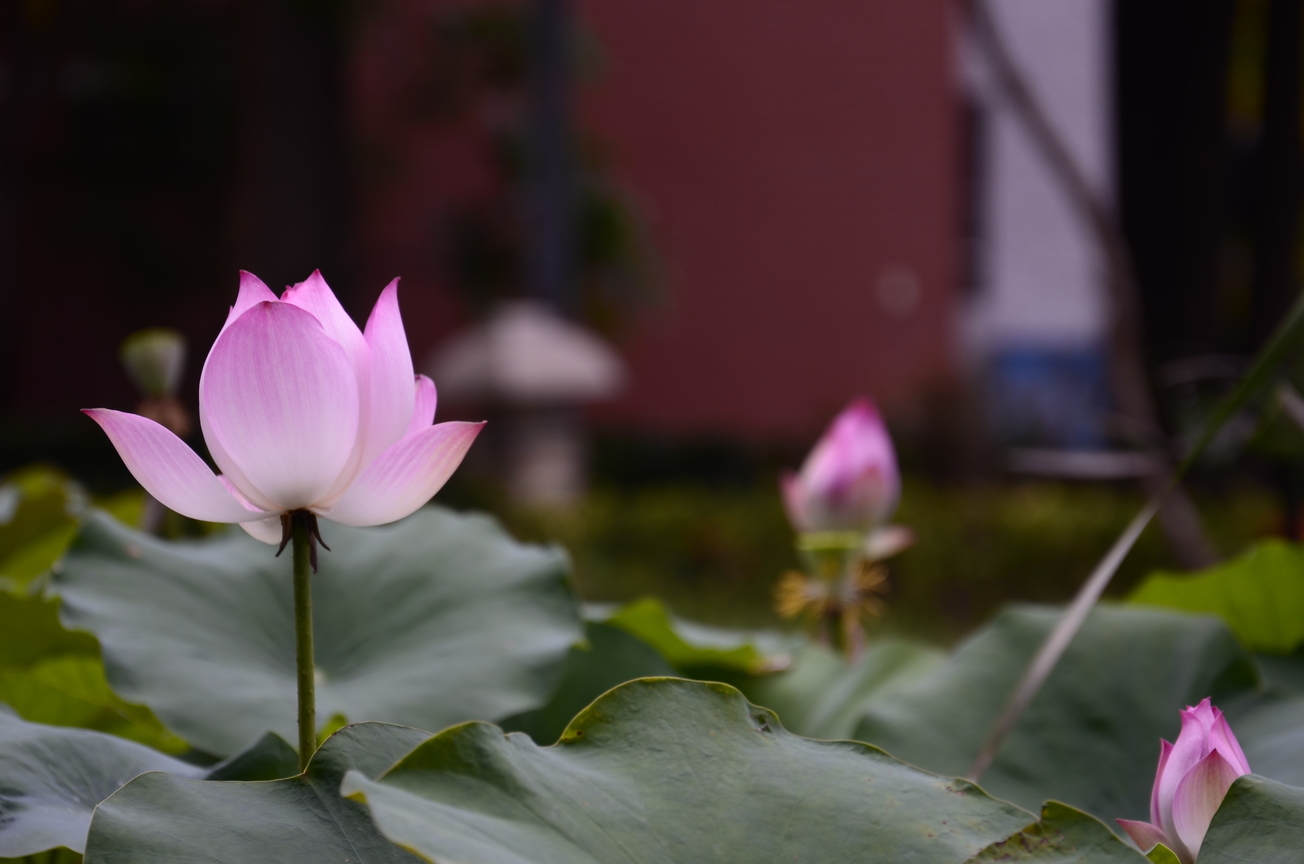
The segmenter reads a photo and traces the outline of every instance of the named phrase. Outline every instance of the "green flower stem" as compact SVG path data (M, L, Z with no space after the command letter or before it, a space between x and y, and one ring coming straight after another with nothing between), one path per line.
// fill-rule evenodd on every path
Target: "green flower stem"
M863 650L865 638L863 619L868 608L870 614L877 614L870 591L861 581L862 568L874 563L866 554L867 533L854 531L833 531L798 534L796 547L809 575L822 584L824 595L823 611L817 623L817 638L854 662Z
M299 769L303 772L316 748L315 675L311 589L312 561L311 537L307 520L296 514L292 515L293 573L299 740Z

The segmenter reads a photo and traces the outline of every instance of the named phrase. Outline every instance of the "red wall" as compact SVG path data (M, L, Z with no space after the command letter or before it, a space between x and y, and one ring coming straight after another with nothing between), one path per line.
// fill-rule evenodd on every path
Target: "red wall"
M957 239L955 121L946 0L574 0L585 25L597 33L607 65L597 81L583 85L581 118L609 142L617 172L644 207L672 285L666 306L650 311L624 346L633 369L629 393L599 413L606 421L677 432L724 431L754 436L808 436L855 393L873 393L899 418L917 404L923 385L947 372ZM449 286L442 246L447 215L456 202L481 199L499 183L485 161L483 129L470 117L456 130L413 112L405 89L432 56L433 21L468 0L384 0L369 7L350 46L350 179L361 206L342 256L351 265L329 275L359 322L390 277L404 276L402 303L418 359L462 324L463 309ZM10 343L11 363L29 364L4 395L4 412L47 413L94 432L74 411L85 404L130 407L135 397L111 356L118 339L140 325L181 325L196 339L186 398L192 399L198 367L234 293L236 261L203 256L168 238L222 230L174 216L167 197L148 188L129 190L143 210L122 220L129 229L173 248L186 265L154 281L169 288L162 301L134 290L136 278L149 273L136 246L70 235L66 252L41 231L68 233L63 195L82 181L70 173L32 196L19 246L30 247L9 316L21 324ZM912 315L893 318L879 304L874 288L884 267L913 267L922 284L922 301ZM48 121L29 123L30 153L43 153L45 133L68 146L77 136L57 86L57 64L46 78ZM49 341L55 322L67 338ZM76 201L97 200L96 186Z
M871 393L898 415L917 407L922 387L948 371L957 250L956 119L949 54L948 3L933 0L581 0L581 15L599 34L607 65L602 81L586 95L584 117L614 145L619 174L643 203L673 281L671 303L650 315L627 346L634 380L626 396L605 414L609 419L672 431L721 431L763 436L808 434L857 392ZM886 313L874 290L883 269L903 264L917 273L922 295L912 315Z
M667 303L650 311L622 347L631 363L632 385L619 401L596 412L603 422L677 433L722 432L756 437L808 437L856 393L871 393L898 419L917 408L923 388L948 372L957 245L956 128L946 0L576 0L583 25L597 34L605 67L581 88L580 121L609 144L617 176L642 206L670 282ZM383 167L366 187L360 237L363 280L373 295L394 274L404 275L403 304L416 356L422 358L461 322L432 238L451 201L473 199L493 186L474 135L406 119L399 105L400 84L430 45L423 40L431 7L422 2L392 2L369 25L357 55L353 82L356 132L383 154ZM892 316L881 305L874 289L884 269L905 266L917 274L921 298L913 314ZM459 0L440 0L433 8L452 8Z

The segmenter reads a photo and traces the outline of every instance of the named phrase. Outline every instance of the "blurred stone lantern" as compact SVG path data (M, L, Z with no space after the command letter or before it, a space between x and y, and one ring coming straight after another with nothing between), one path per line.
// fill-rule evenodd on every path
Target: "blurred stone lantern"
M502 302L485 321L456 335L430 357L423 370L436 381L440 401L475 403L489 408L492 420L489 427L502 462L508 495L519 504L563 506L576 502L586 484L587 439L580 411L581 405L613 397L621 390L627 377L624 362L610 345L588 329L560 316L544 303L528 300Z

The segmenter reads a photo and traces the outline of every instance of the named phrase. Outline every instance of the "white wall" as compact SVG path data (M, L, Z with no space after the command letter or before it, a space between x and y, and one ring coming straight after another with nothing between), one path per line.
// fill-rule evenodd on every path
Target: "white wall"
M1104 273L1089 231L1074 210L1020 121L995 87L980 52L962 36L959 51L962 83L983 108L981 159L977 166L979 237L974 292L961 321L962 336L972 358L980 360L1006 348L1084 349L1104 342L1107 312ZM1006 44L1051 122L1086 175L1107 200L1113 199L1112 64L1109 0L988 0Z

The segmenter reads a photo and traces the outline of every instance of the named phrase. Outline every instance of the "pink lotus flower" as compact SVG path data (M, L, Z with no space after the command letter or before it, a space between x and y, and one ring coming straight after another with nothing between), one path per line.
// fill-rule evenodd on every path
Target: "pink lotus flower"
M1212 819L1235 778L1252 772L1243 752L1222 713L1206 698L1193 708L1189 707L1181 712L1182 727L1175 745L1161 740L1161 753L1151 798L1151 823L1116 819L1142 850L1147 852L1161 842L1173 851L1184 864L1193 864Z
M799 473L786 472L782 479L782 490L789 520L797 532L867 531L886 522L896 507L900 492L900 478L891 439L873 403L864 397L852 402L833 422L806 459Z
M200 425L211 456L223 473L217 477L188 445L158 423L138 415L106 409L85 410L104 429L131 473L149 493L176 512L199 520L238 523L251 535L270 544L282 541L282 515L302 509L345 525L368 526L396 521L422 506L446 481L464 457L483 423L449 422L433 425L437 394L431 379L415 374L397 302L397 279L383 290L363 331L350 319L318 271L277 298L256 276L242 272L238 297L205 362L200 383Z

